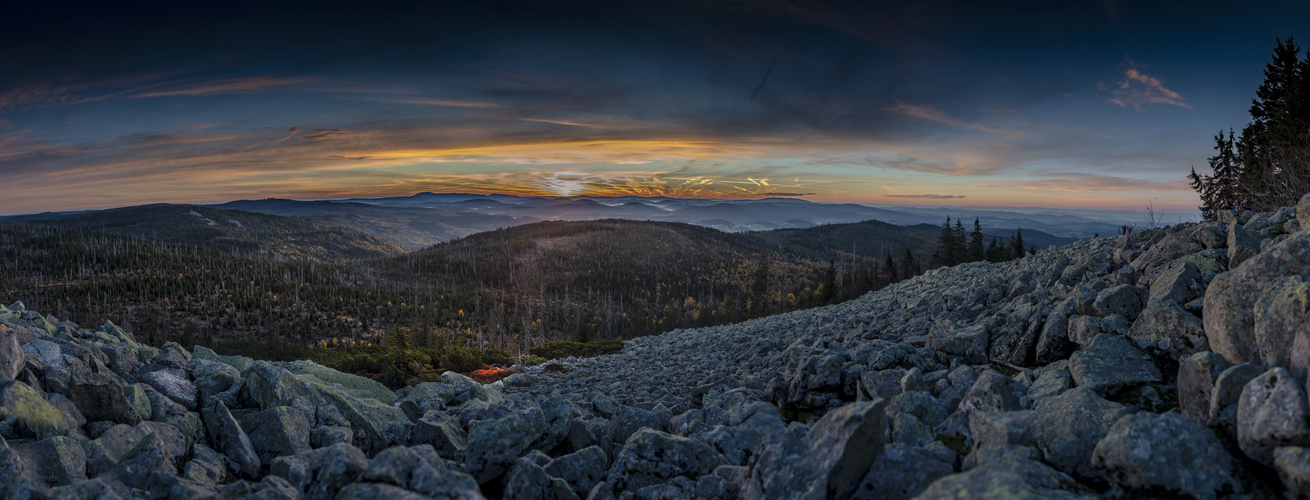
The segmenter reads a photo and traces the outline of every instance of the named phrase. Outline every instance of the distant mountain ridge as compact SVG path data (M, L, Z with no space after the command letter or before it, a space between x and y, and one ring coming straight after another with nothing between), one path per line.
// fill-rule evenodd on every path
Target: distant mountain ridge
M25 220L65 227L88 229L164 243L206 246L236 254L272 257L278 259L332 261L381 258L400 254L404 251L396 244L365 232L342 226L308 219L194 205L155 204L73 214L51 214L58 216L50 219L29 218Z
M992 234L1006 236L1020 229L1048 234L1057 238L1045 244L1061 244L1098 235L1113 236L1126 221L1122 214L1109 212L1003 209L968 207L878 207L849 203L821 203L789 198L769 198L752 200L695 199L658 197L539 197L453 193L420 193L404 197L301 201L279 199L234 201L217 206L221 207L303 217L349 226L395 242L409 251L483 231L546 220L593 220L614 218L687 223L733 232L791 229L874 220L906 227L921 224L940 225L948 217L969 221L976 216ZM1043 248L1044 242L1032 241Z

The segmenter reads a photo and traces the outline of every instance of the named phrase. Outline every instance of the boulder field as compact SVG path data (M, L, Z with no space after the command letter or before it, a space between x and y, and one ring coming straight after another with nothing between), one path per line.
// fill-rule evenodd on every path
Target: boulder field
M1303 497L1310 493L1310 283L1310 202L1310 195L1297 206L1270 213L1229 214L1227 222L1188 223L1044 250L1017 260L937 269L845 303L726 325L631 339L618 354L524 367L500 382L485 385L455 373L395 392L371 380L305 361L277 363L217 354L203 347L148 346L109 321L92 330L15 305L0 308L0 494L5 498L553 498L557 499L888 498Z

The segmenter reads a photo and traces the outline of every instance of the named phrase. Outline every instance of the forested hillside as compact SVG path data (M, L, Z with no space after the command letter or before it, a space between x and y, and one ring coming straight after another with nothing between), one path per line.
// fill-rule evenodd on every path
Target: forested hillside
M276 259L331 261L378 258L400 254L404 251L394 243L358 230L334 224L306 219L192 205L157 204L98 211L54 218L43 222L54 225L90 229L164 243L207 246L239 255L270 257Z
M920 240L927 231L873 223L826 226L796 232L728 233L690 224L612 220L581 222L543 222L476 234L415 252L381 259L326 262L310 259L290 260L269 252L252 252L207 232L208 222L172 238L133 223L98 226L135 237L92 230L100 213L59 223L0 223L0 301L18 301L81 324L96 324L104 318L117 318L153 345L170 340L278 357L304 356L304 347L352 352L395 341L423 349L503 349L517 355L553 340L597 341L657 334L679 328L715 325L847 300L922 272L937 242ZM161 207L180 227L194 219L214 220L234 212ZM887 250L901 244L894 258L876 255L875 242ZM195 234L195 244L176 243L188 234ZM288 237L277 244L296 246L297 240Z

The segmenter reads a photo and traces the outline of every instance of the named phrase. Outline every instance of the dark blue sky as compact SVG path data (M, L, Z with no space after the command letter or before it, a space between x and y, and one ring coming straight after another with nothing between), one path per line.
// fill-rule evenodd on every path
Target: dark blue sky
M116 206L161 201L218 201L242 198L400 195L420 191L745 197L803 195L807 200L885 203L1140 208L1153 199L1157 206L1183 210L1197 204L1183 177L1193 164L1203 171L1216 131L1242 125L1277 36L1310 41L1310 1L1229 2L715 1L629 2L386 1L355 5L300 3L272 8L255 4L92 6L61 2L19 7L0 19L0 178L5 178L0 213Z

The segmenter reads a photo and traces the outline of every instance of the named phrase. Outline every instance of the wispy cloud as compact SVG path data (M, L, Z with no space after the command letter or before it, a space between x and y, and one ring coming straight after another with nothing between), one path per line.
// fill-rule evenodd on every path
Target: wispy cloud
M480 101L472 101L426 98L379 98L374 100L385 102L431 106L474 108L503 108L507 106L499 103Z
M897 101L895 105L886 109L894 112L908 116L957 127L973 129L1003 135L1014 135L1016 132L986 126L967 122L951 117L946 113L931 107L919 105L915 105Z
M890 195L883 195L887 197L898 198L921 199L939 200L958 199L962 199L966 197L965 195L952 195L930 194L888 194Z
M141 98L175 97L184 96L197 96L252 93L272 87L277 87L301 84L316 81L312 78L304 77L256 76L255 77L235 78L172 85L168 88L132 94L132 97Z
M1112 92L1113 97L1106 100L1123 108L1131 107L1140 112L1145 105L1158 104L1168 105L1191 109L1192 105L1184 100L1182 95L1166 87L1162 80L1142 72L1136 66L1125 70L1123 78L1116 87L1110 88L1102 82L1098 82L1098 90Z

